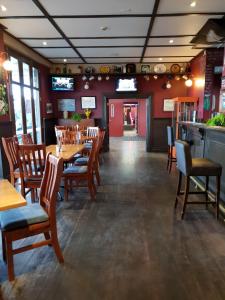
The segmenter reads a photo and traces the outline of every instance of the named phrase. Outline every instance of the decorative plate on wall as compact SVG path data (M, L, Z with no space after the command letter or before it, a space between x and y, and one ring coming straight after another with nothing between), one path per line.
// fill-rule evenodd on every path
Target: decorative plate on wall
M180 69L181 69L179 64L173 64L170 69L171 73L180 73Z
M166 66L163 64L156 64L154 67L154 72L157 73L165 73L166 71Z
M110 71L110 67L106 65L104 65L100 67L99 72L102 73L109 73Z

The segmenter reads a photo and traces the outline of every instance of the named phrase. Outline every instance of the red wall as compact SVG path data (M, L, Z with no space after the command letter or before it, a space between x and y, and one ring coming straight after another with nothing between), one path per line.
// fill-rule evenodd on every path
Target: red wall
M76 99L76 111L82 113L80 102L80 96L96 96L97 108L93 112L92 117L97 118L102 118L102 99L103 95L111 94L115 93L115 80L113 76L107 81L104 79L101 81L94 80L90 82L90 89L85 91L84 86L85 82L82 80L80 75L75 76L76 81L75 86L75 92L50 92L50 98L53 102L55 106L56 116L58 117L62 117L62 113L57 113L57 99L68 98L72 98ZM152 95L153 99L153 116L156 118L171 118L171 113L167 112L163 112L163 100L166 98L171 98L179 96L187 96L187 89L184 84L184 80L177 81L173 79L171 82L173 87L170 89L163 89L162 86L168 80L166 75L161 75L161 78L156 80L151 76L149 81L145 80L143 75L137 75L138 86L138 90L140 94Z

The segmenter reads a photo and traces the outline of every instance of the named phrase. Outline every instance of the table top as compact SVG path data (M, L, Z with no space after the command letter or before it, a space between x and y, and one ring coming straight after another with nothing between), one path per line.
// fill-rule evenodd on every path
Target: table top
M68 161L72 159L74 156L76 154L84 149L84 145L82 144L72 144L68 145L62 145L62 151L58 152L57 147L57 145L50 145L46 147L46 151L49 152L50 152L57 157L62 158L63 158L64 161Z
M23 197L14 187L8 180L4 179L0 179L0 211L6 210L19 207L21 206L25 206L27 203L25 199Z

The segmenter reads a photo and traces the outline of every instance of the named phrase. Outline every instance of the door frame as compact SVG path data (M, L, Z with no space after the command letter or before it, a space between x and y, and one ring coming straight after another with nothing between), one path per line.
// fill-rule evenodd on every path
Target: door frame
M145 99L146 103L146 152L151 152L152 150L152 132L153 118L152 99L152 95L150 94L141 94L137 93L133 94L127 93L120 94L116 93L111 93L113 94L103 94L102 97L102 124L106 131L104 143L104 149L105 151L109 151L109 115L108 111L109 99L119 100L122 99Z

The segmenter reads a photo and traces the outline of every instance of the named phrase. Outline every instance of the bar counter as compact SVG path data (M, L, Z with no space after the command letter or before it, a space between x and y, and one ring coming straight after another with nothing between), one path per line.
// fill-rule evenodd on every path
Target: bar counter
M179 122L179 138L186 140L190 143L191 147L192 157L204 157L221 164L223 168L222 172L221 183L221 193L220 197L222 201L221 202L221 210L225 216L225 127L215 126L208 126L204 123L184 122ZM209 188L214 191L215 183L215 179L210 177ZM200 182L204 179L200 178Z

